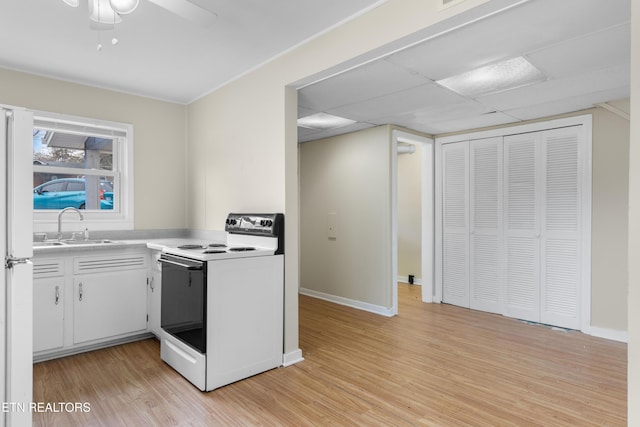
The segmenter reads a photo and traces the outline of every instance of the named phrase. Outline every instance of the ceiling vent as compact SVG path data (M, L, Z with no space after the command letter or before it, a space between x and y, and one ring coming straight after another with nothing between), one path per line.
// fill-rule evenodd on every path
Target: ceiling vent
M465 1L466 0L440 0L440 4L439 8L442 9L443 9L456 5Z

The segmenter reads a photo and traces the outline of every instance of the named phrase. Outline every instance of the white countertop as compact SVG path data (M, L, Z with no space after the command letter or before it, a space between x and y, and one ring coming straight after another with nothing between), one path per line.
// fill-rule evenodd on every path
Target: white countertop
M52 246L34 246L33 250L34 256L46 255L49 256L60 254L60 255L75 252L93 252L97 251L119 249L140 248L145 247L152 250L161 250L168 246L176 246L182 244L193 244L206 245L210 243L214 240L220 241L220 238L215 239L211 238L195 237L186 237L146 238L140 239L100 239L110 241L110 243L77 244L67 244Z

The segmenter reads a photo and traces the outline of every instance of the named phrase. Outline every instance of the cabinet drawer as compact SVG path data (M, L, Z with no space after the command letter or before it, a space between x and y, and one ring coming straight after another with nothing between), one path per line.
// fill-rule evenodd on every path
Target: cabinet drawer
M65 274L64 267L64 259L33 259L33 274L34 278L63 276Z
M119 256L85 257L80 257L74 258L73 268L75 274L97 273L104 272L114 272L126 270L142 269L147 267L147 256L144 254L132 254Z

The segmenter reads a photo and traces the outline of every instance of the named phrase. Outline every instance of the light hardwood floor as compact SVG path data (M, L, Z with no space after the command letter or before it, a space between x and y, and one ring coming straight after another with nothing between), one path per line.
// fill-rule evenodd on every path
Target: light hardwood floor
M441 426L620 426L626 425L626 345L573 332L558 331L542 326L529 325L516 320L446 305L433 305L420 303L420 288L400 284L400 315L387 318L304 296L300 296L300 346L306 361L290 367L270 371L208 393L202 393L160 360L158 342L152 339L34 365L34 401L48 403L61 402L89 402L91 411L87 413L34 413L34 426L201 426L260 425L323 426L327 425L398 426L420 425Z

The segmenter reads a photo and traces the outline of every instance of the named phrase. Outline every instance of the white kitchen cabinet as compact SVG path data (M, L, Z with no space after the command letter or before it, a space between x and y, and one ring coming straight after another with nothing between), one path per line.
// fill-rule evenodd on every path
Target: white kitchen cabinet
M147 286L146 253L121 256L84 257L75 259L73 286L73 342L77 344L143 331L147 328L146 310Z
M160 251L152 251L151 255L150 278L149 276L147 295L147 316L148 314L147 324L148 330L159 338L161 329L160 323L161 303L161 268L158 260L160 256Z
M64 259L40 259L34 260L33 277L33 353L62 348L64 344L64 289L65 285L64 270Z
M68 355L128 341L147 336L147 286L149 255L146 249L120 247L88 251L81 248L71 250L64 248L57 257L34 256L34 285L33 308L34 330L34 360L39 361Z

